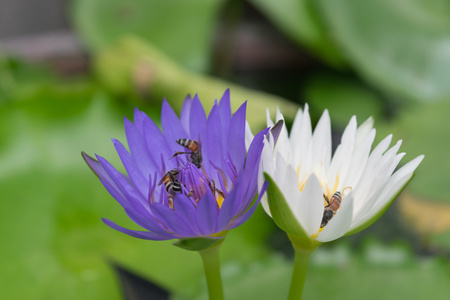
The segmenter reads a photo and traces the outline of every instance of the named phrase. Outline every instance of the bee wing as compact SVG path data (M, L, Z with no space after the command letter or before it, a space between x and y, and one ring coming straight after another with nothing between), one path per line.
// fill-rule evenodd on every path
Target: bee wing
M197 145L197 152L201 152L201 142L199 134L198 136L198 140L196 141Z

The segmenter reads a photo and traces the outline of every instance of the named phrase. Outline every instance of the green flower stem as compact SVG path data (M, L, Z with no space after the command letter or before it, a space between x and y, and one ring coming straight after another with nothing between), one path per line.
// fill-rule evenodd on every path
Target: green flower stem
M201 255L204 266L208 289L209 297L210 300L224 300L220 269L219 254L220 244L215 246L199 251L200 255Z
M288 300L299 300L302 298L302 294L310 258L313 251L309 251L298 248L293 245L295 251L294 268L288 298Z

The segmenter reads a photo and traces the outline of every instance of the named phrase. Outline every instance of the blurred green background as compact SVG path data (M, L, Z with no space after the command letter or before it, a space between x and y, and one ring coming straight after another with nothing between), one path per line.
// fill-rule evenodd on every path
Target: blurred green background
M381 219L361 233L321 246L313 255L306 283L304 299L447 299L450 285L450 194L447 189L450 179L450 3L446 0L278 0L75 0L58 3L59 11L48 1L2 1L0 8L0 299L141 299L135 286L118 273L118 266L169 291L172 299L206 299L204 278L199 256L172 246L170 242L154 242L135 239L110 229L101 222L101 217L109 218L124 226L136 227L82 161L80 152L97 153L121 166L110 139L114 137L125 142L122 115L131 118L134 106L146 111L154 120L158 120L163 96L178 112L186 93L198 94L207 108L230 87L233 109L248 99L248 118L254 131L264 127L266 106L274 113L277 106L286 114L288 126L297 108L309 103L313 120L317 121L324 108L330 109L336 145L344 127L353 114L360 123L370 116L374 117L378 141L392 132L395 140L404 139L401 150L407 153L404 162L422 153L426 156L407 189ZM229 234L222 248L221 256L226 297L230 299L283 299L287 293L291 271L292 253L286 235L259 209L249 222ZM40 20L33 10L53 14ZM28 24L29 29L18 30L21 24ZM37 32L42 22L45 33Z

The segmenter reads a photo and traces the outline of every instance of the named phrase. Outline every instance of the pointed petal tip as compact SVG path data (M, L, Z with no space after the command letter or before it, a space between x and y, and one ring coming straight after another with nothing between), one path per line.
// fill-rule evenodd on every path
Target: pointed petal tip
M413 166L413 171L417 168L424 158L426 156L424 155L423 154L418 156L408 163L409 164Z
M88 165L90 165L90 161L97 161L97 160L89 155L83 151L81 151L81 154L83 158Z
M135 106L133 110L133 113L136 120L136 116L137 116L142 112L139 108Z
M230 88L229 88L225 89L225 90L222 96L221 100L225 99L230 97Z

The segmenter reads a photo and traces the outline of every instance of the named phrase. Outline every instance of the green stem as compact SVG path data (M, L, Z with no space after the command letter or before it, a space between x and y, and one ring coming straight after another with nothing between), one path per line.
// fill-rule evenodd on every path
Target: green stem
M313 251L306 251L298 248L294 246L295 254L294 264L294 268L289 293L288 300L299 300L302 298L302 294L310 258Z
M201 255L204 266L208 289L209 297L210 300L222 300L224 299L223 295L223 291L220 270L219 254L220 244L219 245L199 251L200 255Z

